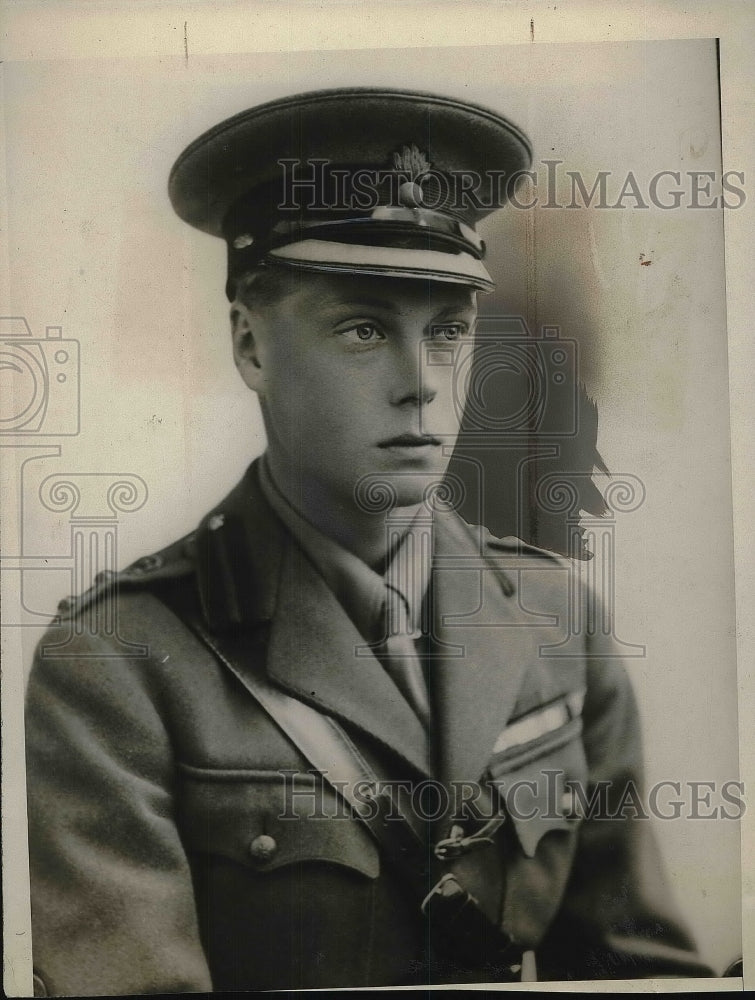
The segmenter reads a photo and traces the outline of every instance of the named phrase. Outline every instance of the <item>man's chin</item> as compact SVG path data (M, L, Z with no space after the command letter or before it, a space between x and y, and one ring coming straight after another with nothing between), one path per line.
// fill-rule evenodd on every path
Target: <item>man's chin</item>
M356 482L354 490L354 498L359 508L370 513L388 512L398 508L415 507L423 503L431 509L444 501L445 488L443 484L446 468L429 470L416 469L381 470L365 474Z

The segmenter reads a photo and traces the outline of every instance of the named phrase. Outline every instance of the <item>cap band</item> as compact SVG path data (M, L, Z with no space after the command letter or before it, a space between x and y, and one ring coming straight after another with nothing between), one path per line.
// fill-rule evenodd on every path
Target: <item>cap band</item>
M380 206L368 214L346 217L302 219L300 215L294 219L279 218L265 234L255 234L253 225L248 231L241 231L239 212L234 212L232 217L233 227L229 226L228 240L236 250L257 246L260 257L273 248L293 241L296 237L333 239L341 236L343 242L359 242L390 246L398 239L415 239L434 240L482 259L485 253L485 243L474 229L458 219L430 209Z

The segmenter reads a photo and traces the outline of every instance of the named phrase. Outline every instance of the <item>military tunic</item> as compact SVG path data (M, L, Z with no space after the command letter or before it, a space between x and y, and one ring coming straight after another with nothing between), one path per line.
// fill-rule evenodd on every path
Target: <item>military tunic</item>
M607 636L587 622L581 656L550 656L569 628L569 565L564 560L468 525L451 511L435 516L433 565L434 625L432 766L426 761L426 731L374 656L353 658L362 638L328 586L265 501L254 468L192 535L97 586L62 612L37 650L27 701L28 791L34 963L39 993L85 995L184 991L380 986L465 979L427 940L422 915L364 825L308 772L310 764L249 694L249 679L261 672L282 690L338 720L376 774L413 783L491 780L502 794L516 782L529 793L524 810L511 809L492 843L464 859L470 888L522 948L535 951L539 979L578 979L708 975L675 912L648 822L623 818L583 819L564 805L570 779L589 789L609 781L609 801L617 802L628 780L641 785L641 748L636 705L627 675ZM495 982L497 969L480 969L471 978ZM196 635L194 620L213 638L215 651ZM555 808L528 808L555 794Z

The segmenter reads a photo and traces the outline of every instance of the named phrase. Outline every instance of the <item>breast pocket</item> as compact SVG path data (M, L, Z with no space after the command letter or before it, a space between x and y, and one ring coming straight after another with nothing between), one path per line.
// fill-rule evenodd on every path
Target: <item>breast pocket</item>
M561 904L576 854L581 824L581 812L578 806L580 792L585 786L588 770L582 739L582 717L574 716L552 727L536 725L537 733L531 739L512 742L493 756L488 768L490 780L498 791L508 821L510 852L507 862L504 925L508 933L527 948L537 947Z
M382 883L378 850L363 824L349 815L330 787L323 787L309 774L260 770L228 771L181 766L177 817L192 872L200 933L216 991L320 988L363 984L374 957L368 945L375 922L375 898Z
M587 780L588 768L581 736L582 724L581 716L575 715L546 728L546 720L542 720L542 730L530 739L505 745L490 761L488 770L491 782L497 790L524 854L531 858L535 856L542 839L552 831L574 832L580 823L579 803ZM550 705L542 714L555 707Z
M329 787L307 773L254 770L229 771L180 765L179 824L187 850L228 858L257 872L275 871L292 864L328 864L358 872L370 879L375 879L381 871L378 850L363 824L349 815L347 808Z

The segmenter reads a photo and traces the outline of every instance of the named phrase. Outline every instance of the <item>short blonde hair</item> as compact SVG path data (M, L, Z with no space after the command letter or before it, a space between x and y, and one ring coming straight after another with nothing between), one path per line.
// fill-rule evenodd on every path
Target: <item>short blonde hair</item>
M273 305L293 291L301 277L294 269L281 265L269 263L262 263L234 280L233 297L249 308Z

